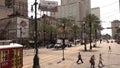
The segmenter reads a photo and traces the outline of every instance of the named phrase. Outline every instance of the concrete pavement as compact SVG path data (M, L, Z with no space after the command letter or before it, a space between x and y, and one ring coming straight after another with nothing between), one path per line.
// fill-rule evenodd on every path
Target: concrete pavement
M39 51L39 59L41 68L90 68L89 58L90 60L90 58L94 53L95 57L96 67L94 68L98 68L99 53L102 53L102 57L104 60L103 62L105 66L103 67L106 68L120 68L120 45L119 45L115 43L110 43L102 42L101 45L98 41L97 46L95 49L94 47L92 51L84 51L84 46L82 45L78 45L70 48L66 48L65 51L65 59L66 60L62 61L63 54L62 56L62 50L48 49L44 48L40 48ZM33 61L34 51L33 49L28 49L30 50L24 50L23 62L24 64L23 68L32 68ZM78 52L82 52L81 53L84 63L82 64L76 64ZM109 46L111 46L112 52L108 52L109 48ZM87 49L89 49L89 43L87 46Z

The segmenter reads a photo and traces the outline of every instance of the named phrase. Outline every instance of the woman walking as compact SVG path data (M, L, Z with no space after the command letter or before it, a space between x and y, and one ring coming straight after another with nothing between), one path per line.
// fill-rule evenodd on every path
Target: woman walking
M90 64L91 62L90 68L95 68L95 56L93 54L90 59Z

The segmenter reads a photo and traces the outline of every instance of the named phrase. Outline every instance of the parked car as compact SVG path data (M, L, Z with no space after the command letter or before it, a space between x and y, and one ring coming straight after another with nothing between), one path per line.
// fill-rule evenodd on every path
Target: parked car
M65 39L65 47L71 47L72 45L71 41L70 43L69 40Z
M85 40L81 40L81 45L84 45L85 42L83 41Z
M49 44L48 43L47 48L53 48L54 46L54 44Z
M81 42L81 40L80 39L76 39L75 41L74 39L74 44L77 43L75 44L80 44Z
M117 43L118 44L120 44L120 40L118 38Z
M55 50L56 49L62 48L62 44L60 43L56 43L54 46Z

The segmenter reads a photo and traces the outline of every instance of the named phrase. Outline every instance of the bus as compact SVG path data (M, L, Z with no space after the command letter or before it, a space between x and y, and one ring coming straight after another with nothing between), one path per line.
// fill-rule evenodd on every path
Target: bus
M11 43L10 41L0 41L0 68L22 68L23 66L23 46L19 44L15 43Z

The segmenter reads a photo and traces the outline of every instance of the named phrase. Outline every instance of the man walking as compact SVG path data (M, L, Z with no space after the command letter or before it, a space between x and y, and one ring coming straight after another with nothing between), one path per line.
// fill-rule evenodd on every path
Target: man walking
M80 63L78 63L81 59L81 63L83 63L83 62L80 52L78 54L78 60L75 62L78 64Z

